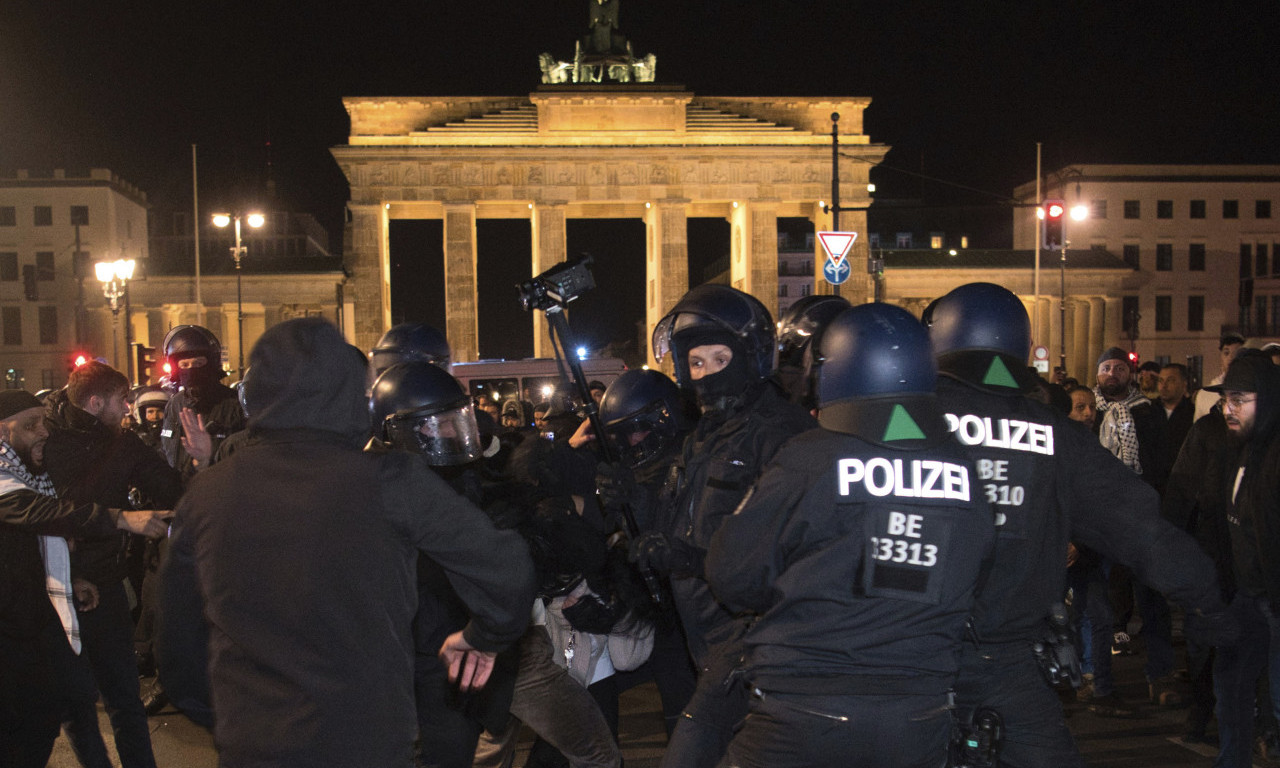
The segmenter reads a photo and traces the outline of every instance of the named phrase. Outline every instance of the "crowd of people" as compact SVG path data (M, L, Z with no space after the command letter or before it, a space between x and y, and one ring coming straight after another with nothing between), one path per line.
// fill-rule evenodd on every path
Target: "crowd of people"
M1134 367L1119 347L1101 354L1092 386L1042 379L1027 367L1031 328L1021 300L999 285L972 282L936 300L919 319L895 306L807 296L776 321L756 297L722 284L691 289L654 328L652 350L675 374L633 369L579 399L559 392L543 404L471 396L453 377L445 335L419 322L393 327L367 355L321 318L290 320L265 331L241 382L225 386L218 338L202 326L177 326L163 341L169 387L131 391L124 375L97 361L76 369L62 391L0 391L0 765L44 766L60 731L85 767L111 765L96 717L100 697L109 716L120 766L154 766L147 714L168 705L212 730L221 765L511 766L522 725L538 735L526 766L620 766L618 695L638 683L656 683L669 736L662 766L1083 766L1060 702L1068 689L1104 718L1134 714L1113 686L1111 656L1142 646L1151 706L1188 706L1187 738L1209 741L1216 714L1220 767L1248 766L1255 745L1274 743L1280 681L1280 463L1280 348L1248 349L1242 337L1222 337L1222 374L1191 399L1184 365ZM1177 675L1172 630L1181 613L1187 679ZM159 675L151 691L139 690L139 672Z

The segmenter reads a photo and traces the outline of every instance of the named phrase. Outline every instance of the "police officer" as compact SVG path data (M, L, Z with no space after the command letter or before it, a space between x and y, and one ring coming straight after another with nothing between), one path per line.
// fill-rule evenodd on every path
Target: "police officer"
M617 465L601 463L596 480L602 505L609 512L624 504L629 505L640 532L654 531L662 505L662 492L667 477L680 454L681 447L694 422L681 391L668 376L656 370L628 370L608 385L601 403L599 417L607 438L613 442L619 461ZM668 737L672 733L694 690L696 677L678 618L667 600L655 620L654 648L646 665L658 686Z
M778 350L777 365L778 377L791 400L809 409L817 408L816 394L812 390L813 378L810 374L812 365L812 352L827 324L851 305L847 300L839 296L812 294L796 301L780 318L778 324Z
M659 360L670 353L679 386L695 392L702 413L698 424L686 440L670 484L659 531L642 536L632 547L637 563L670 575L672 592L699 675L698 685L668 745L662 765L712 766L720 759L736 725L747 712L746 692L735 672L741 660L741 640L751 618L734 614L715 599L702 572L702 560L716 529L736 508L769 459L787 439L817 425L803 408L789 402L773 377L776 326L764 305L757 299L730 286L708 284L691 289L655 327L652 346Z
M207 465L221 443L227 436L244 428L245 417L235 392L220 381L227 375L222 367L220 342L209 329L196 325L181 325L173 328L165 336L162 347L170 384L177 392L166 406L164 426L161 432L161 445L168 462L187 478ZM207 436L195 434L202 427Z
M776 455L741 508L713 535L706 571L715 594L731 609L761 614L746 635L747 675L753 690L752 714L732 741L722 766L939 766L950 737L949 693L957 668L957 653L980 573L995 536L992 515L962 448L951 440L933 392L936 376L925 328L905 310L887 304L867 304L845 310L831 322L816 349L813 375L822 426L788 442Z
M436 653L447 636L468 624L468 610L452 587L444 570L427 556L418 557L419 608L413 623L415 650L415 694L419 728L418 765L470 767L482 729L500 730L505 724L511 696L510 675L500 660L489 685L480 691L462 695L460 702L448 681L447 671ZM482 457L480 439L470 399L456 380L437 365L420 360L393 364L380 375L373 386L370 404L374 434L370 450L397 450L421 455L424 462L475 505L481 503L476 474L457 471Z
M396 325L389 329L370 352L370 361L375 376L379 375L395 363L418 360L437 365L447 372L451 371L451 349L444 333L432 326L419 322L409 322Z
M940 373L938 395L950 429L969 450L979 469L975 487L996 509L997 533L995 563L974 608L973 643L965 643L956 693L962 727L980 710L993 710L1003 722L1004 737L999 752L1000 766L1084 766L1065 723L1057 695L1042 675L1040 664L1051 664L1056 642L1042 643L1046 652L1038 662L1031 647L1049 634L1055 642L1065 634L1047 621L1065 590L1063 561L1069 541L1077 541L1132 569L1138 578L1186 607L1188 632L1216 626L1223 636L1231 635L1231 621L1218 621L1224 610L1212 564L1191 538L1161 518L1157 493L1099 444L1092 434L1069 423L1065 416L1022 395L1028 386L1025 364L1030 348L1030 323L1021 301L1008 290L988 282L963 285L935 302L925 313Z

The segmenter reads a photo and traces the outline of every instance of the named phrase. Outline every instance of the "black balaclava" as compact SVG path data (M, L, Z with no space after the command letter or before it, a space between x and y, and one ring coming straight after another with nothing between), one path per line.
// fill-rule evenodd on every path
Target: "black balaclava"
M740 339L729 331L719 328L694 327L680 334L680 348L687 359L688 352L696 347L710 345L725 345L732 351L732 358L727 366L722 370L694 381L690 376L690 385L696 394L703 412L729 412L739 405L751 382L747 352Z

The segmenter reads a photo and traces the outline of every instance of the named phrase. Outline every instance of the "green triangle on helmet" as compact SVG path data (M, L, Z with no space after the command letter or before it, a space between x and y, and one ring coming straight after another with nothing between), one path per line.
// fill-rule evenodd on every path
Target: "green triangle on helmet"
M882 441L886 442L904 440L925 440L925 435L903 405L899 403L894 405L889 421L886 427Z

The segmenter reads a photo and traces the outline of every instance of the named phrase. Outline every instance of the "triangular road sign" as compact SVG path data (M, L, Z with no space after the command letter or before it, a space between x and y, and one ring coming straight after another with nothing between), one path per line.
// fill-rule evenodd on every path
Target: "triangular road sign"
M826 232L818 232L817 235L823 248L832 262L838 266L843 260L858 237L858 232L839 232L830 231Z

